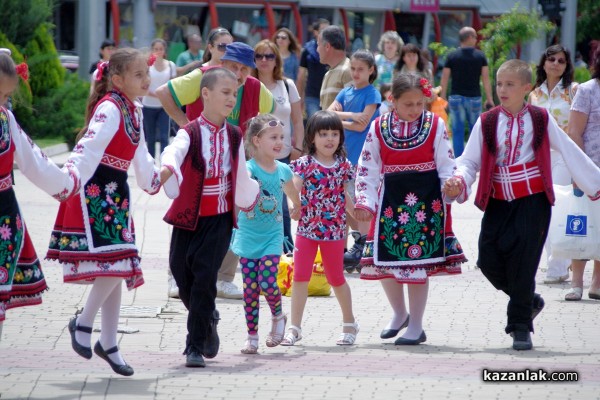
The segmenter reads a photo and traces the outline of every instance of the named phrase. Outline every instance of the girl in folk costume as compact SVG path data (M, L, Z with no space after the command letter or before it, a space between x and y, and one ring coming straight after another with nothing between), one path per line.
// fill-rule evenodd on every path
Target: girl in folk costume
M353 315L351 291L343 272L343 251L346 239L346 209L352 209L353 202L348 193L348 187L354 176L354 171L350 162L345 158L344 139L344 130L341 119L332 111L318 111L308 120L303 149L309 154L291 162L294 173L294 183L301 195L301 215L298 225L294 253L293 289L291 303L291 324L281 344L290 347L302 339L301 322L308 295L308 286L316 253L320 250L327 281L333 288L342 312L343 329L337 340L336 345L353 345L360 328Z
M266 339L266 347L274 347L280 344L284 336L287 317L282 313L281 294L277 282L277 275L280 256L284 246L282 196L284 201L289 197L295 206L290 211L290 217L297 220L300 214L300 197L292 181L293 173L288 165L277 160L285 147L283 123L269 113L254 118L249 122L245 140L253 158L246 163L252 178L260 184L260 195L257 205L249 211L239 213L238 228L235 232L231 250L240 257L243 278L244 306L248 335L244 348L240 351L244 354L257 354L258 342L259 299L261 292L264 293L272 313L272 328ZM287 197L283 197L284 191Z
M451 176L456 166L443 120L424 109L427 98L431 96L431 87L427 80L411 74L400 74L393 80L392 91L394 109L376 120L371 126L362 151L357 169L355 214L358 220L369 221L373 218L362 260L361 279L380 280L393 310L393 317L380 336L385 339L395 337L401 329L408 327L406 333L395 341L395 345L415 345L426 341L426 334L421 325L427 301L429 276L440 274L457 274L461 272L460 264L466 261L459 243L453 233L449 206L445 204L441 191L442 183ZM408 284L410 319L407 312L404 297L404 284Z
M4 107L8 99L18 85L18 75L27 80L27 65L23 63L16 66L7 51L0 51L0 337L6 309L42 303L41 294L47 288L44 276L12 187L13 183L12 176L13 162L16 162L21 172L36 185L61 202L78 190L79 182L76 171L68 167L60 169L41 151L21 129L11 112Z
M92 358L91 335L94 318L102 307L101 330L100 340L94 345L94 352L106 361L116 373L128 376L133 374L133 370L122 358L117 346L117 330L121 299L121 281L125 280L129 290L140 286L143 282L130 207L130 191L127 182L127 169L133 164L138 184L142 189L151 194L157 193L160 188L159 174L149 153L144 139L140 105L135 98L146 95L150 84L148 58L136 49L124 48L116 51L109 62L103 62L98 67L97 79L94 90L88 101L86 119L87 123L66 165L73 165L80 171L83 188L79 194L60 206L46 258L57 260L63 264L64 281L70 283L94 283L82 313L71 320L68 326L72 341L72 347L78 354L87 359Z

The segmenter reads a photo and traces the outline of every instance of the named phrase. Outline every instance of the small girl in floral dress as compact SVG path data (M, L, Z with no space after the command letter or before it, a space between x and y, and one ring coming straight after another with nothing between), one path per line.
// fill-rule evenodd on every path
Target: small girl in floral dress
M466 260L459 244L452 232L450 206L445 204L441 191L444 181L452 176L456 165L443 120L425 109L426 97L431 97L431 87L427 80L411 74L400 74L393 80L392 93L394 109L373 122L366 139L357 168L355 217L359 220L372 222L361 262L361 279L380 280L393 310L393 317L380 336L384 339L395 337L400 330L407 327L406 333L395 341L395 345L414 345L427 341L422 324L428 293L428 277L437 274L457 274L461 272L460 264ZM404 283L408 284L410 319L404 300Z
M127 376L132 375L134 371L121 357L117 344L117 331L121 301L121 284L124 279L128 288L133 289L143 284L140 260L135 241L128 182L128 168L133 165L138 185L149 194L156 194L160 188L159 171L148 151L143 134L141 106L135 99L146 94L150 83L147 58L139 50L123 48L112 54L110 61L99 64L94 89L87 106L87 124L66 165L74 165L80 173L83 186L79 195L60 205L46 258L57 260L63 264L64 281L68 283L94 283L82 313L71 320L68 326L73 348L77 354L87 359L92 357L91 336L94 319L101 307L102 311L100 339L94 346L94 353L106 361L116 373Z

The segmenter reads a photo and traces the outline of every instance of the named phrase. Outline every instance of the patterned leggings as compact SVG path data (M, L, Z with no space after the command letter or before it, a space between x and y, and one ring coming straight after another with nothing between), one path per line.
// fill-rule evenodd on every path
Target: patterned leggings
M243 290L244 308L246 319L248 334L253 335L257 334L259 318L259 299L261 292L265 295L273 316L280 315L282 311L281 302L281 293L277 283L277 274L280 255L266 255L259 259L240 258L243 281Z

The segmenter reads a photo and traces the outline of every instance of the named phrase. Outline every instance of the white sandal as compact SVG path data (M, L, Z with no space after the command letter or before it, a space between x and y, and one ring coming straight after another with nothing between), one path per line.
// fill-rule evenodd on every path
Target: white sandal
M336 343L338 345L352 345L355 343L356 337L359 331L359 324L355 322L353 323L343 323L342 326L345 327L350 327L354 328L355 332L353 333L349 333L343 332L340 334Z
M284 338L285 328L287 321L287 316L283 313L279 315L272 317L272 323L271 330L266 338L266 347L276 347L281 343ZM280 322L283 321L283 324Z
M569 290L570 291L566 293L565 298L566 301L580 301L582 298L583 292L583 288L579 287L573 287Z
M296 342L300 341L302 338L302 332L301 328L293 325L290 325L283 339L280 344L280 345L285 346L294 346Z
M240 350L242 354L257 354L258 352L258 347L259 339L258 335L248 335L245 344L244 348Z

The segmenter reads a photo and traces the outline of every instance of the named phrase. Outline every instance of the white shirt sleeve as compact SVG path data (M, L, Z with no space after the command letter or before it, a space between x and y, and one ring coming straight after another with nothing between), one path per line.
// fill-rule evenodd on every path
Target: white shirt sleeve
M551 149L560 153L574 181L577 185L584 193L593 198L600 196L600 170L596 165L566 133L561 129L553 118L548 118L548 132Z
M368 131L358 163L356 174L355 183L356 202L355 207L365 209L373 213L376 212L378 200L378 193L381 177L382 162L380 152L380 143L375 132L375 121L373 121Z
M259 183L250 177L250 173L247 168L245 154L245 150L243 145L240 145L238 152L238 169L236 173L236 181L235 204L243 210L241 211L247 211L253 208L258 200L259 194Z
M50 159L41 150L27 135L20 127L16 121L12 113L8 110L9 122L9 127L11 134L12 142L15 147L14 159L20 170L27 178L37 186L55 198L60 201L64 201L79 190L79 185L80 181L77 169L66 166L61 169Z
M181 167L190 147L190 138L186 130L180 129L171 144L164 149L161 155L161 165L170 169L173 174L164 184L164 188L165 192L169 198L173 199L179 197L179 188L183 181L183 176L181 171Z
M141 189L150 194L156 194L160 189L160 183L159 168L155 165L154 158L149 153L145 139L145 135L142 134L132 161L137 183ZM140 131L143 132L143 121L140 124Z
M466 201L471 192L471 188L477 178L477 174L481 169L483 145L483 135L481 125L481 118L478 119L472 130L469 138L462 155L456 159L456 170L454 175L462 178L466 186L461 194L457 199L460 204Z

